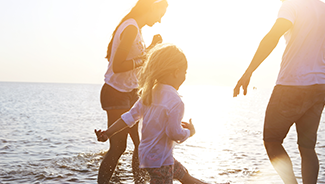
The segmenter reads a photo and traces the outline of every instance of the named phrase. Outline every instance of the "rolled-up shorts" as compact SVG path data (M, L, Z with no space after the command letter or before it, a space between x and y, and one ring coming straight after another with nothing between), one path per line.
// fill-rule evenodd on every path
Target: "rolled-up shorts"
M123 109L130 109L138 99L137 89L135 89L130 92L121 92L117 90L109 85L105 83L102 88L101 90L100 99L101 105L103 110Z
M146 168L150 176L150 184L171 184L173 183L173 179L181 180L188 171L187 170L182 164L175 159L174 160L174 165L171 165L163 166L159 168Z
M317 140L317 132L325 101L325 85L321 84L322 85L300 86L287 86L279 85L275 86L268 104L266 111L264 125L263 140L267 142L280 142L282 143L292 125L295 124L298 137L297 142L299 146L307 148L314 148Z

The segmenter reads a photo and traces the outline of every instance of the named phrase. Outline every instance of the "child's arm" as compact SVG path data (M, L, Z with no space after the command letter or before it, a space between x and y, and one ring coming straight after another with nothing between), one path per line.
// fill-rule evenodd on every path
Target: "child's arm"
M168 119L165 131L166 131L166 135L172 140L178 143L182 143L183 142L192 135L194 134L194 128L192 125L184 123L184 127L185 126L191 127L192 131L191 130L187 128L183 128L181 124L184 112L184 104L181 102L177 104L169 111L168 118Z
M117 133L121 131L127 127L129 126L120 118L112 124L106 131L98 130L95 129L94 131L95 131L98 141L105 142L110 138Z
M106 131L98 130L95 129L95 131L98 141L105 142L110 138L117 133L121 131L127 127L131 127L135 125L136 123L141 117L140 115L141 113L142 103L141 105L140 100L138 100L131 109L127 112L121 115L121 118L120 118L113 123Z

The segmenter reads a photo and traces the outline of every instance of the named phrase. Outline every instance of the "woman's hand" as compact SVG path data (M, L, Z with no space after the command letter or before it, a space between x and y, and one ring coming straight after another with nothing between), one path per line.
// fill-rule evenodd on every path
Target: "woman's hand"
M98 141L102 142L106 142L108 140L108 136L104 133L107 131L97 130L95 128L94 132L96 133L97 139Z
M156 35L155 34L152 40L152 43L150 45L147 49L147 51L151 49L156 45L162 43L163 40L162 39L161 35L159 34Z
M195 133L195 129L193 124L192 123L192 118L191 120L190 118L189 123L185 122L181 122L181 125L182 127L190 130L190 137L194 135Z
M163 41L161 35L159 34L155 34L157 35L153 35L155 36L153 37L151 45L154 46L157 44L163 43L161 42Z

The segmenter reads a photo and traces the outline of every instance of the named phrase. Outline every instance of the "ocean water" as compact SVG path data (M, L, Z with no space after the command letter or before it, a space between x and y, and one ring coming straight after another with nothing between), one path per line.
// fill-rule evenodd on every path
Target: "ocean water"
M103 156L109 147L108 143L97 142L93 130L97 128L106 129L106 113L100 108L99 97L101 85L93 84L60 84L0 82L0 184L19 183L96 183L98 169ZM264 113L272 89L250 89L247 96L232 97L232 87L204 86L182 86L179 92L183 97L186 107L184 120L192 119L196 129L196 134L183 143L174 148L174 157L182 163L193 176L209 183L227 182L239 184L254 183L276 184L282 182L268 160L262 141L262 133ZM133 146L130 138L127 150L122 156L116 170L111 183L132 183L131 160ZM294 170L298 180L301 184L300 159L296 141L295 127L292 127L285 141L284 145L292 159ZM325 183L325 118L324 113L319 128L318 141L316 147L320 162L319 183Z

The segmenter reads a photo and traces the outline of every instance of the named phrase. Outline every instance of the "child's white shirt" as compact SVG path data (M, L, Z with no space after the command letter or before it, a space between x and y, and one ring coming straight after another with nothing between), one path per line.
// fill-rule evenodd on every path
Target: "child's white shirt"
M147 106L142 103L141 97L128 112L124 113L121 117L126 124L131 128L138 120L142 119L142 128L141 130L142 136L139 147L139 156L140 168L160 168L161 166L174 164L173 153L173 149L175 145L175 142L180 143L186 140L190 135L190 130L182 128L181 124L184 114L184 105L176 89L169 85L159 84L153 89L152 96L153 94L153 101L151 105Z

